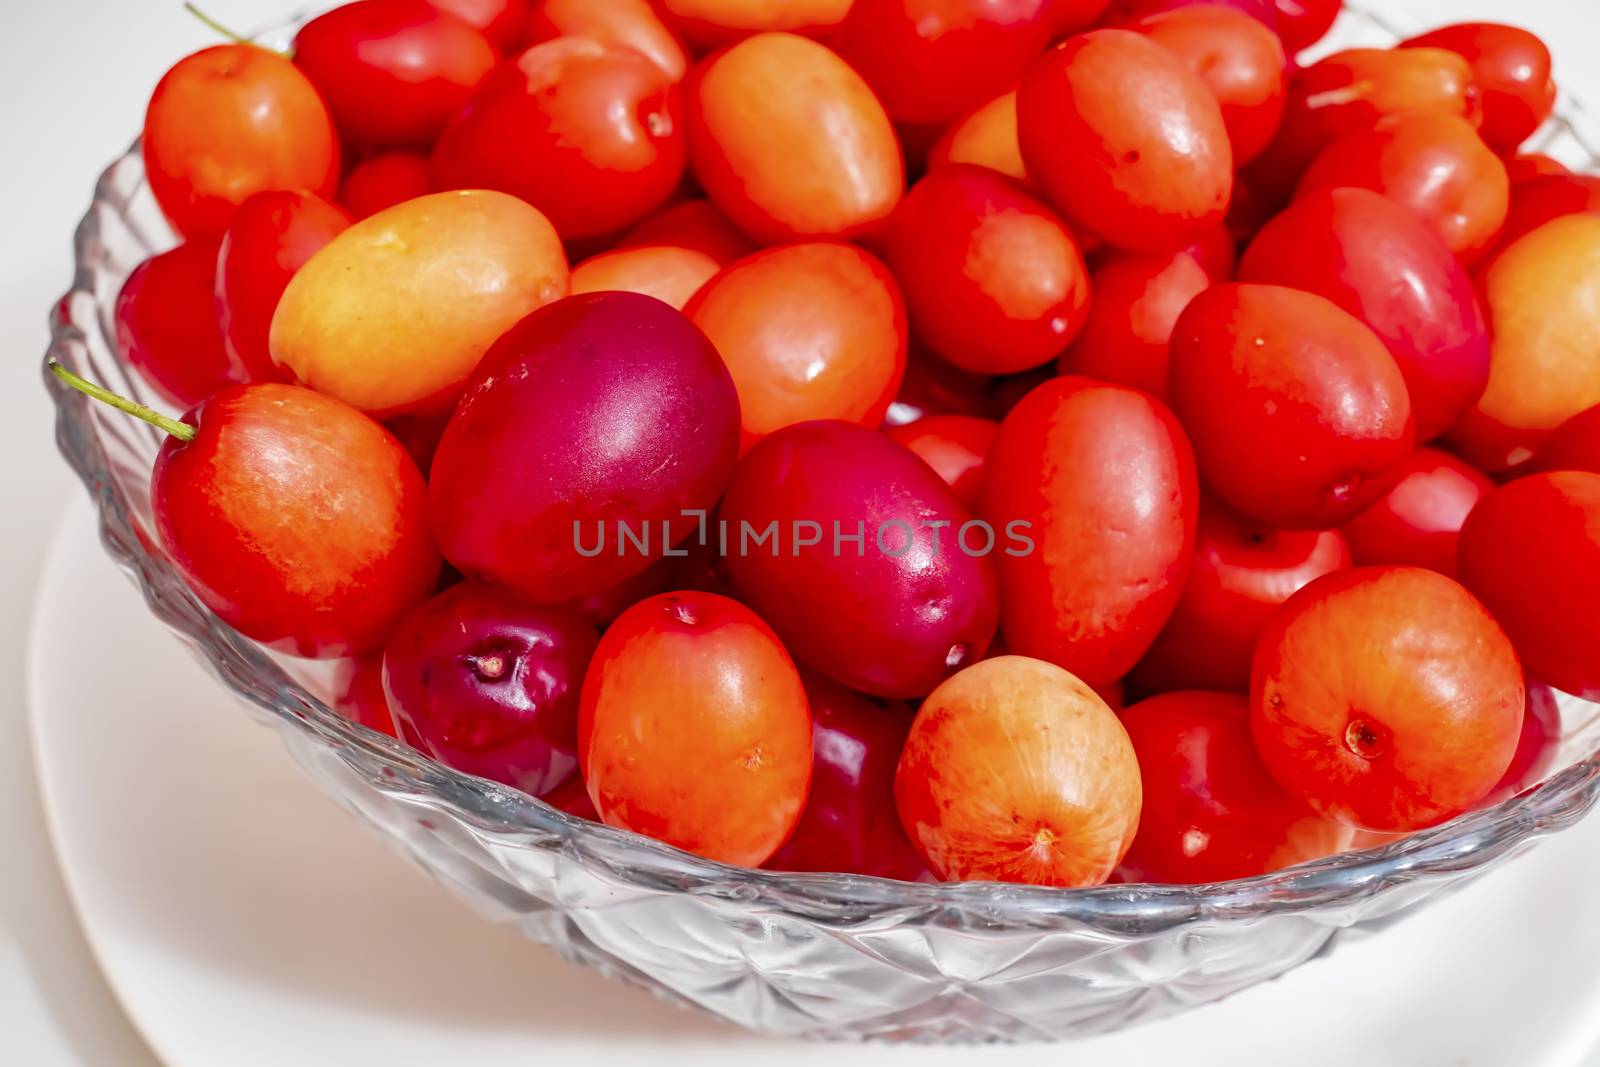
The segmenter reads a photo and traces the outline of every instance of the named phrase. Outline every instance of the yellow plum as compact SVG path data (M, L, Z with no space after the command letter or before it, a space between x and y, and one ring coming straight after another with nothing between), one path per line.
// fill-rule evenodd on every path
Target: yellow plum
M545 215L521 200L498 192L471 190L426 195L381 211L344 231L308 261L288 284L273 319L270 334L271 359L305 385L381 418L402 414L441 412L452 404L489 346L530 312L569 294L569 270L560 240Z

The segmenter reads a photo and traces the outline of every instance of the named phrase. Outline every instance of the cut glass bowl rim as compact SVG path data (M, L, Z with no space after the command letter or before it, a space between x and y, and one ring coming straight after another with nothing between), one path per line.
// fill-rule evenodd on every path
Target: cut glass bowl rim
M918 914L996 931L1089 928L1112 938L1140 936L1189 924L1335 912L1372 895L1422 879L1468 875L1531 842L1574 824L1600 799L1600 747L1519 796L1375 849L1348 852L1266 875L1209 885L1112 884L1078 890L1003 883L907 883L865 875L792 873L732 866L695 856L656 840L576 818L511 788L458 772L340 715L295 682L262 650L224 625L195 598L135 519L128 495L119 483L86 398L44 371L45 383L57 408L57 444L94 499L106 551L138 583L154 613L192 647L233 694L263 709L283 728L312 734L376 787L407 795L420 809L443 808L506 847L558 848L581 862L600 865L634 888L736 901L753 913L772 912L839 927L860 928ZM103 332L109 311L97 299L91 250L100 241L100 210L112 210L127 220L129 166L140 169L133 193L143 184L137 141L99 177L92 206L75 231L75 285L55 306L49 355L81 373L85 370L85 331ZM1526 150L1563 135L1584 146L1597 143L1585 110L1563 92L1552 127L1540 133ZM1388 18L1355 12L1375 28L1400 37Z

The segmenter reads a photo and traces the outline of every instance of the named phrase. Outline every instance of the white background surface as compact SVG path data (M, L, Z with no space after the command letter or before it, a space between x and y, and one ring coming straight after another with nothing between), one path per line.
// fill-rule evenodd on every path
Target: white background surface
M39 384L39 359L46 345L48 308L70 282L70 235L89 198L95 175L136 133L148 92L171 62L213 39L182 11L178 0L0 0L6 30L0 33L0 246L0 328L0 393L8 402L0 427L0 692L0 939L0 1062L39 1067L73 1066L149 1067L155 1062L125 1019L100 978L65 897L41 818L26 733L22 667L27 625L41 554L70 494L82 493L53 451L49 408ZM1515 21L1541 32L1556 51L1558 78L1581 98L1600 102L1600 37L1593 29L1592 0L1381 0L1378 8L1413 10L1438 22L1481 17ZM248 29L276 19L292 10L291 0L211 0L207 9L226 22ZM1462 1005L1463 1011L1517 1011L1509 999L1493 1005ZM96 649L77 649L86 670L94 669Z

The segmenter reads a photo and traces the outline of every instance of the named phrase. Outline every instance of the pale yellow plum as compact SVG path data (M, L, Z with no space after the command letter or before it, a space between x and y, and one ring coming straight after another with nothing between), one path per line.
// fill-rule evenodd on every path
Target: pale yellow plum
M909 838L933 871L946 881L995 881L1066 887L1094 886L1106 882L1132 844L1140 819L1143 792L1139 764L1130 736L1114 711L1082 680L1052 663L1010 654L980 661L945 680L922 702L896 769L896 807Z
M1544 442L1565 420L1600 403L1600 270L1600 217L1572 215L1555 219L1515 241L1480 270L1480 282L1493 336L1488 385L1475 407L1467 412L1451 433L1452 443L1470 460L1491 473L1528 462Z
M308 261L292 279L274 315L270 335L271 358L299 382L378 417L444 411L454 401L489 346L531 311L568 295L570 280L564 252L554 228L535 207L498 191L451 191L417 198L384 210L343 232Z

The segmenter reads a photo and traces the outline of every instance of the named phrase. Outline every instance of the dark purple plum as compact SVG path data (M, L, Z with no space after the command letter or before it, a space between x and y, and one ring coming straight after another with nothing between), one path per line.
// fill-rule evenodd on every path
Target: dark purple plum
M453 768L510 785L538 797L562 785L577 767L577 721L581 684L599 638L593 625L569 608L527 602L505 590L473 580L449 588L412 610L391 637L383 656L383 686L403 739Z
M446 557L465 574L497 582L540 602L572 602L615 587L645 570L699 525L685 510L709 510L715 503L738 456L740 417L733 381L710 340L680 312L653 298L632 293L602 292L571 297L539 309L507 332L482 359L440 441L432 466L429 502L435 534ZM619 551L619 522L636 538Z
M827 420L786 426L757 443L737 466L720 509L727 537L726 568L739 595L773 627L796 660L848 686L881 697L906 698L924 695L955 670L981 659L996 631L998 609L994 569L983 549L1005 550L1003 530L990 546L981 526L966 530L967 551L961 546L962 531L973 521L939 476L913 453L878 432L849 423ZM755 543L771 527L773 540Z

